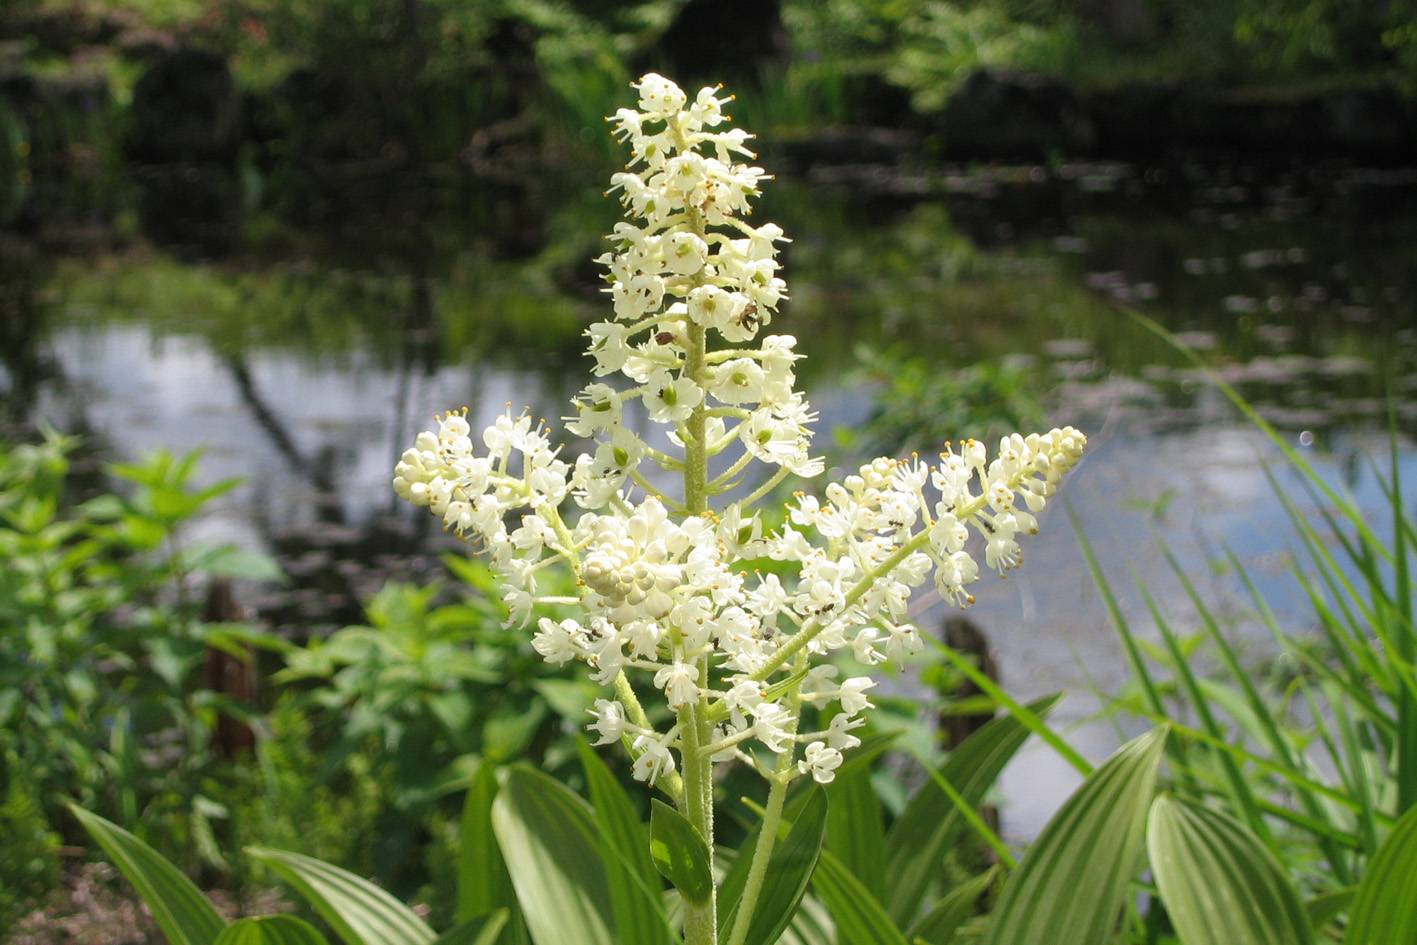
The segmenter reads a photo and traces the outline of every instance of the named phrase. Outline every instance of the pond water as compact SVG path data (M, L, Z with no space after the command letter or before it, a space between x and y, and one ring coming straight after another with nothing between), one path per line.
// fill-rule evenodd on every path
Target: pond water
M1287 576L1288 525L1264 469L1293 484L1276 446L1233 412L1188 360L1132 319L1134 309L1176 333L1253 403L1327 478L1381 515L1385 503L1365 455L1385 453L1387 423L1396 425L1409 483L1417 476L1417 171L1331 165L1224 168L1061 163L1051 166L948 168L815 167L774 183L760 211L795 239L784 258L793 297L772 329L798 335L809 358L802 377L822 415L819 443L868 418L889 366L862 371L863 348L924 360L927 374L950 375L982 362L1015 371L1049 422L1082 426L1092 445L1064 493L1142 636L1150 624L1135 581L1144 581L1179 627L1199 626L1160 549L1165 542L1256 659L1271 646L1227 578L1209 568L1227 546L1251 569L1289 632L1305 634L1312 623ZM440 410L467 405L483 423L512 403L553 419L584 380L577 332L601 311L589 259L614 215L593 182L575 183L561 209L538 220L541 237L499 248L487 232L416 214L366 220L317 243L299 226L247 237L250 244L212 259L190 245L157 249L140 239L59 253L7 246L9 345L0 378L13 422L44 421L92 436L102 454L130 459L152 449L205 449L204 478L245 477L198 526L199 537L233 541L276 554L293 578L286 588L252 590L249 605L289 632L312 632L359 619L358 603L389 577L431 580L449 543L430 517L396 505L388 484L396 455ZM1064 510L1055 505L1026 549L1027 564L1004 581L985 577L970 615L995 647L1003 681L1019 697L1069 690L1056 717L1090 758L1105 757L1120 735L1091 716L1128 680L1118 643ZM1003 826L1010 837L1032 836L1077 778L1046 749L1032 747L1005 773ZM922 627L937 627L947 612L938 600L916 602Z

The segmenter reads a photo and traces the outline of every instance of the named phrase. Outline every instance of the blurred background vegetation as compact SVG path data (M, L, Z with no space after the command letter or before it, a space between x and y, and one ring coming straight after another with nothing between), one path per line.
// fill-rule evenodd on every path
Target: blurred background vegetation
M1135 305L1181 336L1283 432L1335 454L1327 471L1351 487L1372 486L1353 440L1375 427L1417 431L1417 122L1417 3L1412 0L775 0L746 4L684 0L8 0L0 5L0 842L0 931L27 914L14 942L83 940L86 908L104 941L133 923L83 856L84 835L62 807L71 800L127 826L244 909L265 891L235 851L253 842L299 850L368 874L445 918L460 788L478 761L526 758L574 784L574 739L592 691L540 662L521 635L506 632L489 578L423 517L398 516L386 483L394 456L434 411L468 403L485 414L514 399L553 419L581 381L580 332L601 306L595 257L617 213L603 186L624 161L604 126L643 71L727 86L773 180L757 212L785 227L792 303L773 328L802 336L803 380L823 414L833 464L1064 419L1085 426L1114 471L1139 462L1134 481L1077 488L1083 508L1136 503L1165 540L1180 540L1230 421L1191 364L1117 312ZM936 751L936 691L958 688L959 674L936 665L877 716L923 756ZM1053 628L1072 646L1106 616L1083 612ZM876 779L889 811L903 803L895 767ZM1013 612L989 626L1031 632ZM1079 567L1055 584L1089 584Z

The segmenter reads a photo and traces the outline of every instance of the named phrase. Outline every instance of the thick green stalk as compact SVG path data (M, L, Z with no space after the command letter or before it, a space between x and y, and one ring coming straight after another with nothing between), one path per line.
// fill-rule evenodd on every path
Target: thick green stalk
M742 945L747 935L767 873L767 868L776 842L789 781L785 776L793 763L795 751L790 749L778 756L778 769L772 781L768 799L748 876L733 924L733 931L728 945Z
M705 705L701 699L700 703L682 705L678 714L682 726L680 737L684 771L683 814L699 832L708 846L710 869L713 863L713 837L714 821L712 760L699 750L707 741L707 725L703 722ZM715 945L717 938L717 889L715 885L706 902L699 905L684 901L684 945Z
M699 749L711 741L711 727L707 718L707 701L701 697L696 703L682 705L679 710L684 787L682 812L699 832L707 844L710 868L714 859L714 813L712 760ZM685 422L684 487L684 509L688 515L703 514L708 508L708 445L706 441L706 404L700 403ZM707 902L698 906L685 902L684 945L717 945L717 892L716 885ZM705 327L689 322L684 374L704 388L707 343ZM707 685L710 669L709 659L705 655L696 661L700 681Z

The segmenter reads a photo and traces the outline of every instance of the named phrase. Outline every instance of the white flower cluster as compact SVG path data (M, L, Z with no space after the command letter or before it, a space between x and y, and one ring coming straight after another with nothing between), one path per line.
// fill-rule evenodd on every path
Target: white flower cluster
M921 649L920 632L906 619L909 595L931 577L944 597L964 607L980 568L966 546L972 528L983 540L986 566L1002 573L1021 561L1017 535L1037 531L1034 517L1084 451L1085 437L1073 428L1004 439L994 460L975 440L943 453L939 465L879 458L816 497L798 493L781 528L768 530L753 505L788 474L817 475L822 462L809 456L810 409L794 385L794 338L775 334L747 348L786 294L774 255L783 233L771 223L754 229L743 222L764 173L730 159L747 153L741 131L710 131L725 121L715 89L702 89L692 104L674 83L651 74L639 82L640 111L622 109L613 120L641 168L613 178L631 220L617 226L604 257L616 318L588 329L595 375L624 374L628 388L593 382L578 395L566 429L597 444L569 465L528 417L501 416L475 448L464 413L450 413L403 454L393 484L400 496L439 515L448 528L485 544L515 622L525 624L537 602L568 602L538 594L537 574L557 562L567 562L577 578L583 612L576 619L540 619L533 646L552 663L582 660L598 682L615 685L618 698L597 700L592 727L601 743L628 741L636 778L653 781L676 769L675 752L746 760L771 777L807 775L828 783L868 709L869 676L836 680L837 669L814 658L845 649L868 666ZM665 732L651 728L626 679L641 670L661 692L678 720ZM638 398L651 419L669 425L677 456L653 448L624 424L625 405ZM774 469L754 493L715 512L708 500L740 484L753 459ZM683 495L670 497L638 471L645 459L684 477ZM802 706L839 709L823 730L798 732ZM781 761L768 766L744 744L752 739ZM779 563L765 575L744 565L763 558ZM562 514L572 501L584 510L573 522Z

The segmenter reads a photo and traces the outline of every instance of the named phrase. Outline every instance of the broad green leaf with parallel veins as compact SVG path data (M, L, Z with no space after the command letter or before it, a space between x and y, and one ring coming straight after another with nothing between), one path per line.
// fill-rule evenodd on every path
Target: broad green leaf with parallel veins
M299 918L285 915L242 918L227 926L215 940L214 945L328 945L328 941L318 930Z
M577 742L596 821L600 826L599 836L614 908L616 928L622 940L650 945L675 941L676 937L668 922L662 894L663 885L650 854L648 838L630 797L585 738L577 738Z
M445 932L437 938L433 945L494 945L509 918L509 911L503 908L462 923Z
M299 892L348 945L428 945L437 937L432 929L410 909L386 891L370 882L335 866L301 854L262 848L249 848L247 852L254 858L274 871Z
M1231 816L1167 794L1153 801L1147 832L1147 845L1152 870L1167 910L1182 945L1304 945L1313 941L1312 931L1297 892L1282 867L1251 832Z
M127 831L96 815L72 805L70 809L142 897L171 945L213 945L227 924L206 898L186 876L154 850Z
M963 817L946 793L929 781L918 790L887 836L886 908L898 928L914 921L932 882L940 875L945 859L966 825ZM1005 766L1032 733L1011 714L993 719L963 742L941 768L940 774L970 803L978 806ZM1062 696L1055 693L1028 704L1027 708L1039 717L1046 717Z
M483 759L470 780L459 831L459 844L456 915L458 922L464 923L497 910L506 909L509 914L500 941L507 945L525 945L529 940L516 898L492 827L492 805L500 788L493 763Z
M784 838L779 839L770 857L759 899L754 910L743 945L772 945L790 923L817 865L825 833L828 805L826 793L814 784L809 790L809 796ZM740 902L736 901L743 888L741 881L729 883L735 873L742 879L735 862L735 869L720 888L720 895L736 899L726 917L719 924L719 942L728 942L737 919ZM752 843L757 839L755 832L747 840L738 860L745 863L751 858Z
M1417 941L1417 807L1412 807L1400 818L1368 864L1349 912L1349 926L1343 940L1344 945L1405 945Z
M599 829L586 803L561 783L529 767L516 766L511 768L493 805L492 817L494 830L533 941L538 945L619 945L604 861L600 854Z
M974 907L979 898L998 877L999 867L993 867L985 872L961 884L940 899L935 906L907 931L907 938L913 942L923 942L927 945L947 945L953 940L956 929L974 914Z
M859 945L910 945L890 920L884 908L862 883L835 857L829 851L823 851L812 879L813 888L829 909L836 924L838 941Z
M1090 775L1048 823L1006 885L983 938L983 945L1022 945L1029 942L1050 945L1096 945L1110 941L1144 844L1146 819L1152 798L1167 730L1160 727L1126 744Z

